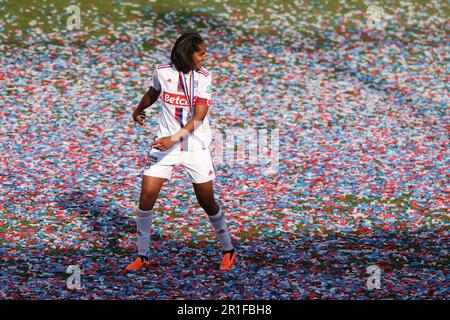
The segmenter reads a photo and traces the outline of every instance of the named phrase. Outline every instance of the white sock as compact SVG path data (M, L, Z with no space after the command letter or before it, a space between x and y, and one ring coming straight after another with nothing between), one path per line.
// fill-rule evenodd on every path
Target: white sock
M219 212L215 215L209 216L210 221L216 233L216 235L220 242L222 247L222 250L227 251L232 250L233 248L225 219L225 217L221 209L222 208L219 208Z
M136 211L137 215L136 219L137 229L137 237L138 255L146 256L148 257L150 249L150 232L152 224L152 216L153 210L146 211L138 209Z

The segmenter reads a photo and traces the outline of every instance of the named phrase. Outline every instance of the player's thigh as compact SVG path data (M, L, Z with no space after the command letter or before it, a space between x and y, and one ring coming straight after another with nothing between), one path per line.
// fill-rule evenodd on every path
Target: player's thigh
M212 180L202 183L193 183L193 187L198 201L201 202L213 202L214 200L214 193Z
M166 178L155 177L153 176L144 175L142 180L141 191L141 197L144 197L149 198L147 197L155 198L157 197L163 185L166 180Z

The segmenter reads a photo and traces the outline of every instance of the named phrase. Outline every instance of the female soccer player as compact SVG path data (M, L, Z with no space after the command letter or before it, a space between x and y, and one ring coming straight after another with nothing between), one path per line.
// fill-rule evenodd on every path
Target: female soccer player
M216 177L209 149L211 134L207 114L211 99L212 81L211 73L206 70L202 65L206 57L206 44L198 33L185 33L177 39L171 53L171 63L163 64L156 67L153 73L152 84L133 113L133 119L142 126L145 115L143 110L155 103L162 92L162 106L159 118L159 126L157 137L149 151L149 159L144 170L139 205L137 212L137 236L138 256L135 261L125 267L124 271L139 270L144 267L148 268L150 264L150 232L152 221L153 208L165 179L170 179L174 165L180 165L186 169L193 183L194 190L199 204L206 212L220 242L223 252L220 270L230 270L234 263L236 256L227 227L224 214L214 198L212 180Z

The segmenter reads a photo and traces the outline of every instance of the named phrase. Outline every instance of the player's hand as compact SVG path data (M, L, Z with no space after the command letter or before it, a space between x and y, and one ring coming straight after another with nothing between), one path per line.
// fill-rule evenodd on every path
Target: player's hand
M140 123L138 124L143 125L144 121L146 116L144 111L139 110L139 108L135 109L132 116L134 121Z
M173 145L176 141L175 139L170 136L166 136L155 140L154 144L151 146L154 148L161 151L164 151L168 149L173 146Z

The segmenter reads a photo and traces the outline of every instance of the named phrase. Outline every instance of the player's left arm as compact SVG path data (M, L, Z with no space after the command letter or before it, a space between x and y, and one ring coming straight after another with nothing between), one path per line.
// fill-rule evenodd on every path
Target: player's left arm
M186 135L190 134L191 133L202 124L208 112L209 106L205 104L195 104L194 109L194 113L192 117L186 124L182 130L187 130ZM179 131L177 134L173 135L173 136L175 140L176 141L180 140L183 136Z

